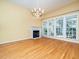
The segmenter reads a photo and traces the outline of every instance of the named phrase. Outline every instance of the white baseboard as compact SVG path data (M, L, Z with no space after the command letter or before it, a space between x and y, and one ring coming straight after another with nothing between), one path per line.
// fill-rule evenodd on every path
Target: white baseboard
M4 44L14 42L23 40L28 39L32 39L30 38L20 38L22 39L17 39L9 41L1 42L0 43L0 44Z
M70 42L74 43L78 43L79 45L79 40L73 40L62 38L50 37L46 37L46 36L44 37L49 38L59 40Z

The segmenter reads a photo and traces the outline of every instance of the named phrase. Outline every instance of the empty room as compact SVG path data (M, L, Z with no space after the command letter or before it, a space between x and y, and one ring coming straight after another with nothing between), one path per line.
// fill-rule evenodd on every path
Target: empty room
M0 0L0 59L79 59L79 0Z

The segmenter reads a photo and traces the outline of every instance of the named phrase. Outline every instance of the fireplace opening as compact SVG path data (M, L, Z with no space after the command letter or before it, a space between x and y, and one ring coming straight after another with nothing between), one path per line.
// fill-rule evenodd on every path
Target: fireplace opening
M35 38L39 37L39 30L33 30L33 38Z

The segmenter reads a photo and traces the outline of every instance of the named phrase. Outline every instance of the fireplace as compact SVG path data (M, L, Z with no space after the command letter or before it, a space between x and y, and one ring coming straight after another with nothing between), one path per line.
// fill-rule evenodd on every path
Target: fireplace
M39 37L39 30L33 30L33 38L35 38Z
M37 38L41 37L41 28L37 27L32 27L32 36L33 38Z

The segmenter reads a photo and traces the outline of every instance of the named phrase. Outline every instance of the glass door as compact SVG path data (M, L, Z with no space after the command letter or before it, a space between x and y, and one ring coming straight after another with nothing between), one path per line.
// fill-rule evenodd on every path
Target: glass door
M77 17L76 15L72 15L74 16L70 16L66 17L66 38L75 39L76 39L76 25L77 21L76 23L77 19L76 21Z
M49 33L49 37L54 37L54 20L52 18L50 21L49 19L48 31Z
M42 28L42 32L43 36L47 36L47 31L48 33L47 28L47 21L43 21Z
M59 17L58 19L57 17L56 24L56 37L63 37L63 25L64 27L63 20L64 18L63 17Z

